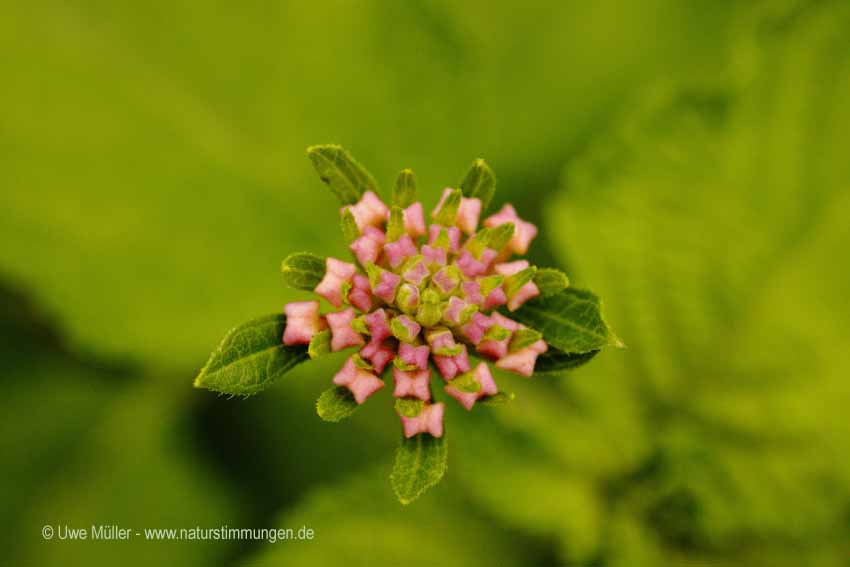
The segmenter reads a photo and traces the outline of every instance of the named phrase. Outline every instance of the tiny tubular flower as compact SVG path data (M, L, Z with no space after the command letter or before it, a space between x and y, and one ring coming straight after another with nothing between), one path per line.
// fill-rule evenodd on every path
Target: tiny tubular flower
M345 283L351 283L356 272L356 268L353 264L329 257L326 260L326 271L324 277L316 287L315 292L329 301L333 306L337 308L341 307L343 302L342 289Z
M486 363L479 363L471 373L470 379L478 384L478 391L472 392L467 392L460 389L455 385L459 378L449 382L445 388L446 393L455 398L467 411L471 410L476 401L484 397L495 395L498 390L489 368Z
M369 371L359 367L354 361L354 357L349 357L343 367L334 377L333 383L337 385L346 387L350 390L358 404L364 403L366 399L385 386L384 382Z
M372 226L368 226L359 238L350 244L350 249L355 255L360 264L364 266L368 264L377 262L386 239L384 232L379 229Z
M426 369L422 370L418 369L406 371L394 366L393 371L395 386L393 394L395 398L408 397L414 397L424 401L430 401L430 390L429 386L430 378L430 369Z
M388 208L374 192L370 191L365 191L361 198L356 204L347 207L351 212L359 229L363 231L369 226L375 226L387 218L388 212Z
M406 438L410 438L419 433L428 433L437 438L442 437L443 433L443 417L445 405L442 402L434 404L425 404L420 413L415 417L400 416L403 428L403 432Z
M342 311L327 314L326 319L331 331L331 350L335 352L353 346L363 345L365 341L362 336L352 328L352 322L355 316L354 309L350 307Z
M508 222L514 223L516 228L512 237L508 244L509 251L521 255L527 253L529 247L532 240L536 237L538 230L535 225L519 218L513 206L509 204L505 204L501 210L484 220L484 225L490 229Z
M322 330L327 326L324 320L319 315L319 301L305 301L303 302L294 302L288 303L285 307L285 313L287 318L287 322L284 334L282 338L284 344L288 345L305 344L309 344L314 334Z

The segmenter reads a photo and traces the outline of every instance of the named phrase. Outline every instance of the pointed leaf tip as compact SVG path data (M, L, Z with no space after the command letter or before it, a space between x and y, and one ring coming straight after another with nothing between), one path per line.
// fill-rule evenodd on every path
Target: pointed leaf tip
M423 432L410 438L404 438L396 453L394 467L390 479L393 488L401 504L406 505L414 501L430 488L439 483L443 477L447 468L447 456L448 452L445 434L440 439Z
M340 200L343 205L355 204L366 191L378 192L377 184L373 176L344 149L338 145L314 145L307 148L307 154L322 181L327 184Z
M464 197L481 199L482 205L482 211L486 211L495 193L496 178L494 173L485 160L478 158L472 164L460 185Z
M353 396L349 389L341 386L335 386L323 392L317 400L316 405L317 415L326 422L338 422L349 417L356 411L359 406Z
M284 284L290 287L306 291L313 291L323 278L326 270L326 262L325 258L311 253L303 252L290 254L282 263L281 268Z
M194 381L194 386L230 395L247 397L265 389L277 379L298 364L308 360L307 347L302 345L290 346L282 344L282 337L286 322L285 314L262 317L239 326L229 331L218 347L212 354L204 367Z

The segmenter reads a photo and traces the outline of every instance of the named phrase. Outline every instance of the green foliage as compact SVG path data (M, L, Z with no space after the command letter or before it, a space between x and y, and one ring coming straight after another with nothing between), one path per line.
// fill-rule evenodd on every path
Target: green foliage
M447 226L453 226L455 222L460 204L462 195L460 190L452 190L443 201L434 219L435 223Z
M490 406L502 406L513 401L515 398L515 394L511 392L499 392L495 394L480 399L475 403Z
M446 472L448 451L445 434L438 438L426 433L422 433L409 438L403 438L399 447L396 452L394 467L390 478L392 486L400 502L404 505L409 504L421 496L427 490L438 483Z
M324 391L318 399L316 404L317 415L324 420L330 422L338 422L351 416L359 407L349 389L341 386L335 386Z
M515 319L541 332L549 345L567 353L580 354L598 350L606 346L624 346L608 327L601 314L601 306L599 298L590 291L568 288L559 293L543 298L535 298L522 305L513 315Z
M538 288L542 297L546 297L557 294L569 286L569 279L562 271L551 268L538 268L534 278L534 283Z
M303 252L290 254L281 264L281 270L284 284L295 289L299 289L307 291L313 291L325 275L326 268L325 259L312 253Z
M424 406L424 402L422 400L410 398L398 398L395 402L395 410L399 415L412 418L418 416L421 412Z
M217 349L212 353L208 361L195 380L195 387L208 389L220 393L237 396L249 396L265 389L277 379L295 366L309 358L307 346L286 346L281 342L286 322L285 315L279 314L259 318L237 327L228 332Z
M319 145L308 148L307 153L321 180L328 185L344 206L356 203L366 191L378 192L377 184L371 174L361 165L344 149L340 146L334 145Z
M414 173L411 169L404 169L399 173L392 191L391 204L403 208L410 206L416 199L416 185Z
M491 169L483 159L476 159L460 184L460 188L464 197L481 199L482 205L482 211L486 211L491 201L495 191L496 181L495 175Z
M314 359L327 354L331 353L331 338L332 338L330 329L325 329L314 334L308 346L308 354L311 359Z
M341 231L346 242L350 244L360 236L360 231L352 212L347 207L341 214L340 225Z

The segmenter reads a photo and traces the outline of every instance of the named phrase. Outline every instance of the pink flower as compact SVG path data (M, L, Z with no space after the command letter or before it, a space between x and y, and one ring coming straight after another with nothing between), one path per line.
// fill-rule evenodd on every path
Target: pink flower
M496 367L513 372L520 375L528 377L532 375L538 355L546 352L548 348L545 342L541 339L526 347L506 355L496 361Z
M357 258L361 265L365 265L377 262L383 246L385 242L385 235L383 231L371 226L367 226L363 232L363 234L351 243L350 248Z
M353 346L364 345L364 338L351 327L351 323L355 316L354 308L349 308L342 311L334 313L327 313L326 319L332 333L331 349L335 352Z
M399 359L405 364L413 366L421 370L428 368L428 357L430 353L430 348L426 345L416 346L406 343L401 343L399 346Z
M426 404L418 416L412 417L400 416L405 437L408 438L420 433L429 433L435 437L441 437L443 433L443 417L445 404L441 403L434 404Z
M371 288L368 277L362 274L355 274L353 277L353 285L352 289L349 293L348 300L353 306L363 312L369 312L373 306Z
M510 222L514 223L515 227L514 233L508 244L510 251L517 254L524 254L527 252L531 242L536 236L538 231L536 226L519 218L513 206L509 204L505 204L501 210L484 220L484 226L491 228Z
M356 272L356 268L353 264L341 261L334 258L328 257L326 260L326 271L324 277L316 287L315 292L329 301L333 306L338 308L342 306L343 301L342 292L343 284L350 283Z
M352 393L357 403L361 404L374 393L384 387L384 382L370 372L357 366L351 356L339 372L334 376L333 383L337 385L347 387Z
M386 219L389 211L386 206L374 192L370 191L366 191L356 205L351 205L347 207L351 212L360 231L363 232L366 227L371 226L376 226ZM341 208L344 211L346 207Z
M407 207L403 212L403 217L405 230L411 237L415 238L424 235L426 231L422 204L420 202L416 202Z
M418 254L418 250L409 235L405 234L395 241L384 244L384 252L391 268L397 268L406 258L414 256Z
M424 401L430 401L430 391L429 387L430 377L430 369L406 371L397 368L393 368L393 375L395 383L395 387L393 395L397 398L406 397L414 397Z
M303 302L293 302L289 303L285 306L286 324L282 340L285 345L309 344L314 334L326 328L326 324L319 314L319 301L305 301Z
M468 234L474 234L477 228L478 222L482 207L481 199L462 197L460 203L455 220L456 225L463 231ZM432 216L435 218L443 206L445 201L452 192L453 188L445 188Z
M446 393L455 398L466 410L471 410L476 401L484 397L494 395L498 393L498 389L492 377L489 367L484 363L479 363L473 371L472 378L477 382L480 387L479 391L475 392L464 392L460 390L452 385L453 381L449 382L445 389Z
M514 311L520 307L524 302L540 294L539 290L532 280L522 286L508 298L507 304L510 311ZM508 263L496 264L494 268L496 273L507 276L514 275L529 267L529 263L524 260L518 260Z
M442 232L442 231L446 231L448 239L448 252L457 252L460 246L461 230L456 227L446 227L436 224L429 225L429 236L428 245L433 246Z

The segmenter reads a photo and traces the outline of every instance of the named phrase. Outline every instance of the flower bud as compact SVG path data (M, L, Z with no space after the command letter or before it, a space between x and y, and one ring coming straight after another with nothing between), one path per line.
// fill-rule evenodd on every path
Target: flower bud
M420 433L428 433L435 437L441 437L443 433L443 424L444 404L441 402L434 404L426 404L418 416L412 417L400 416L402 423L404 435L408 438Z
M393 334L398 340L407 343L413 343L421 330L421 326L415 321L406 315L402 315L391 319L390 327Z
M456 399L467 411L471 410L477 400L487 396L491 396L497 394L498 390L488 366L484 363L479 363L473 371L464 375L460 376L449 382L445 389L446 393ZM478 385L477 391L467 391L471 388L461 388L460 383L466 379L473 382Z
M327 326L325 322L319 315L319 301L305 301L303 302L291 302L285 305L286 325L283 336L283 343L287 345L305 344L309 344L314 334L323 329Z
M352 328L352 323L355 317L354 308L349 308L339 312L326 314L326 319L331 331L332 336L331 343L331 350L335 352L353 346L358 346L364 344L364 340L362 336Z
M399 288L396 297L396 305L405 313L409 315L415 314L419 305L419 288L411 283L403 283Z
M384 387L384 382L369 371L359 368L355 363L353 357L350 357L339 372L334 376L333 383L337 385L347 387L352 393L357 403L361 404L369 397L378 390Z

